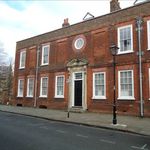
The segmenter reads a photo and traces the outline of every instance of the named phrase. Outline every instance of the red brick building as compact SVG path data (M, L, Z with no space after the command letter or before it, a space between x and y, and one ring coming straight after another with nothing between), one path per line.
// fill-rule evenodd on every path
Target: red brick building
M141 115L143 112L145 116L150 116L150 8L150 2L146 1L125 9L120 9L118 0L111 0L111 13L99 17L87 19L79 23L69 26L68 19L64 19L63 28L50 32L17 42L16 52L14 85L13 92L14 98L12 102L15 105L19 105L33 107L42 107L58 109L72 109L77 108L83 110L112 113L114 94L113 57L110 51L110 47L114 42L119 48L118 53L115 58L116 58L115 81L116 85L115 89L117 106L117 113L124 114ZM136 20L140 21L139 18L142 20L141 24ZM139 56L141 56L141 63L140 61Z

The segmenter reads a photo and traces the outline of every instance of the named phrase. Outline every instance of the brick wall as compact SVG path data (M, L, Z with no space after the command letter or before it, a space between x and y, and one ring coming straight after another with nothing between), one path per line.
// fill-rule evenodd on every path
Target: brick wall
M118 79L118 71L125 69L132 69L134 72L134 92L135 100L117 100L118 113L125 114L139 115L139 91L138 58L137 53L138 49L137 40L137 35L135 21L136 16L142 16L144 20L143 26L142 37L142 50L145 52L142 58L143 66L143 94L145 110L145 115L150 116L150 103L149 99L150 95L148 68L150 68L150 53L147 49L147 22L150 18L150 2L146 2L136 6L114 12L107 15L102 16L70 26L54 31L21 41L17 42L17 46L15 64L14 91L14 99L12 103L15 105L17 104L21 104L24 106L34 106L34 98L26 98L27 77L33 75L34 77L36 73L37 51L37 46L46 43L50 43L50 47L49 66L41 66L41 56L42 50L40 50L39 68L38 72L37 93L37 106L45 106L48 108L66 109L68 106L68 94L69 88L66 82L68 78L69 74L66 64L73 59L78 58L83 58L88 61L87 70L87 106L89 111L112 112L113 94L113 68L112 63L113 59L111 54L109 48L112 42L117 44L118 37L117 36L117 28L123 26L132 24L133 28L133 45L134 53L124 54L116 56L116 79ZM105 70L106 74L106 100L96 100L92 99L93 93L92 89L93 83L93 73L97 70ZM55 77L57 73L62 73L62 71L65 76L65 93L63 99L54 98L55 88ZM40 77L45 75L49 77L48 83L49 85L48 94L47 98L39 98L40 88ZM78 36L84 36L86 40L86 44L83 50L79 52L75 51L72 44L74 40ZM24 94L23 98L17 98L18 78L24 78ZM26 47L26 65L25 69L19 69L20 51ZM116 80L117 89L116 93L118 93L118 80ZM116 94L116 99L118 98L118 94Z

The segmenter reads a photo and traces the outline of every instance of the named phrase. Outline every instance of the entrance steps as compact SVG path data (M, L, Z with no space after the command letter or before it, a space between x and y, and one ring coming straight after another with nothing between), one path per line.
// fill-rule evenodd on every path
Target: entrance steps
M82 113L86 111L87 110L83 110L83 107L77 106L73 107L68 110L71 112L78 113Z

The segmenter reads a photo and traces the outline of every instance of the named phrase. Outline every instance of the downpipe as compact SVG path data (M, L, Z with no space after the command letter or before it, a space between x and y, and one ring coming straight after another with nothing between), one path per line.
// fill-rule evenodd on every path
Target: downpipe
M136 20L137 29L136 27L138 42L138 56L139 70L139 86L140 94L139 92L140 96L140 117L142 117L143 119L144 115L144 108L143 97L143 93L142 78L142 57L143 53L141 49L141 38L142 24L143 22L142 17L137 17Z
M35 82L35 93L34 106L36 109L37 105L37 88L38 80L37 82L38 78L38 74L39 64L39 56L40 50L40 46L37 46L37 55L36 68Z

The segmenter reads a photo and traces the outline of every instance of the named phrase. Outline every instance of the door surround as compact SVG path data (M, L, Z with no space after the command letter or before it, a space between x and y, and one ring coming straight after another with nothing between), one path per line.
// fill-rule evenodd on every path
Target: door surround
M82 103L81 108L84 110L88 109L87 108L87 64L88 64L87 60L83 59L74 59L72 60L67 64L69 76L68 81L68 108L70 109L74 107L75 107L75 92L74 94L75 81L79 79L74 78L77 73L81 73L82 75Z

